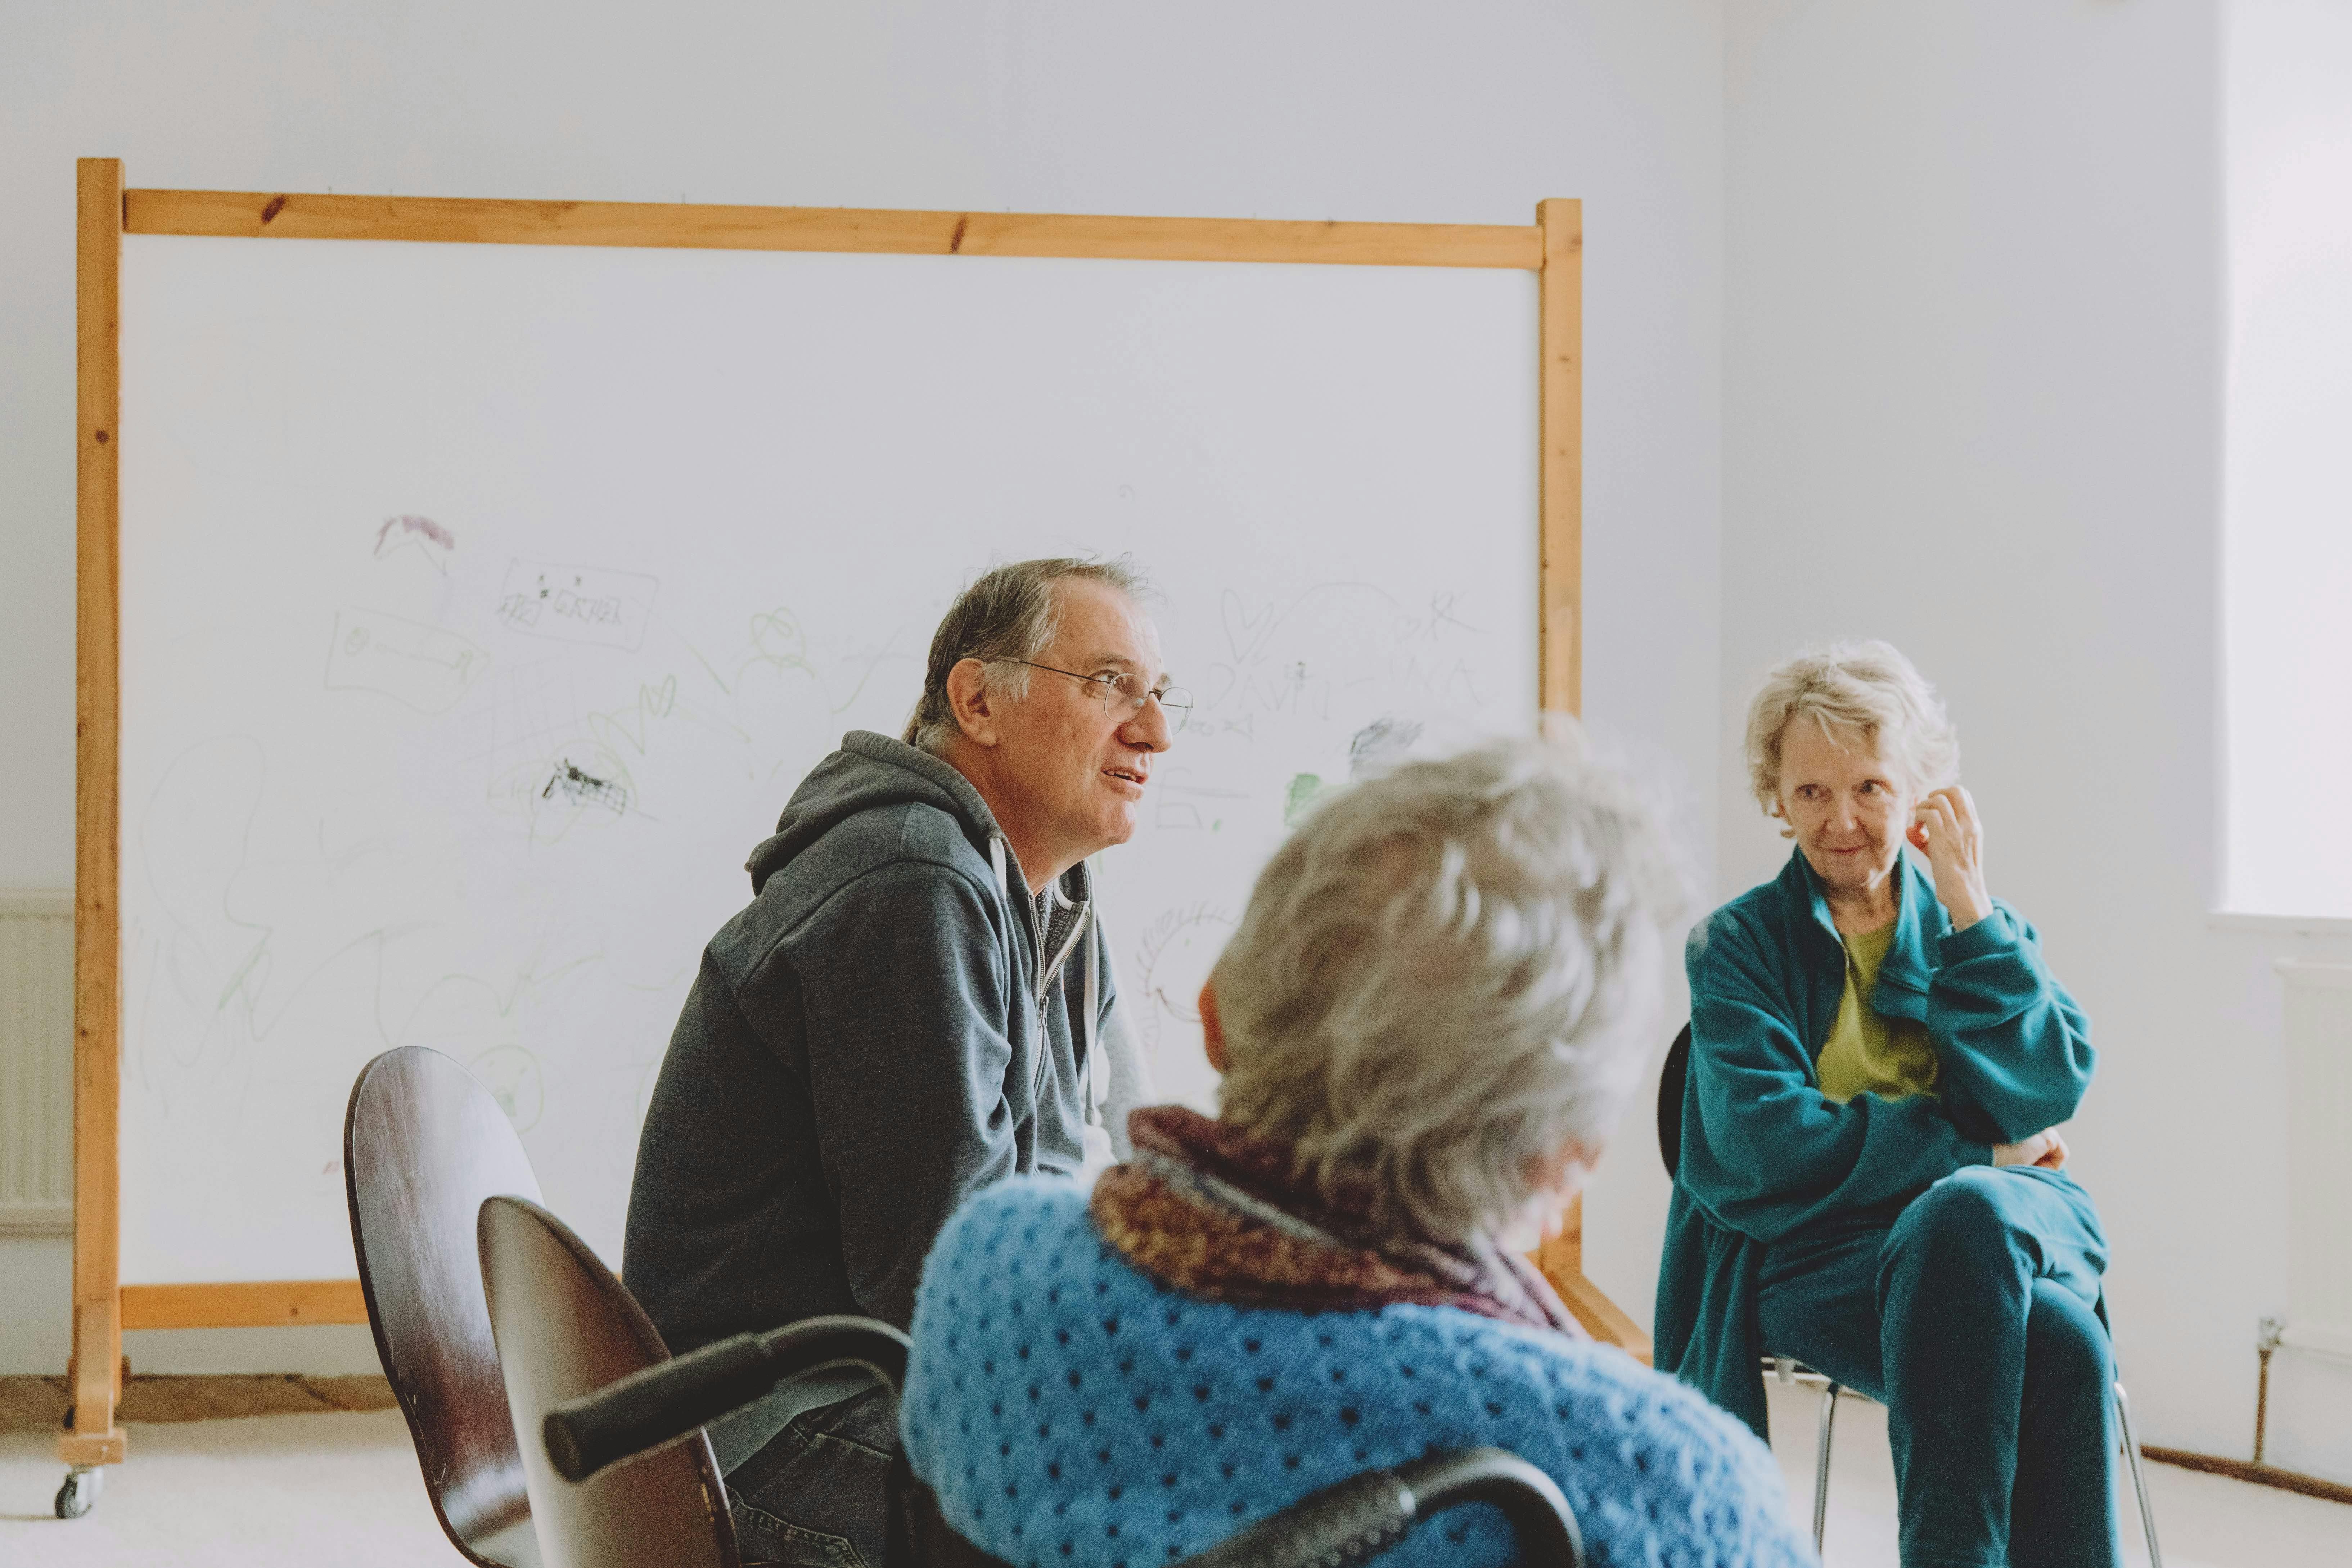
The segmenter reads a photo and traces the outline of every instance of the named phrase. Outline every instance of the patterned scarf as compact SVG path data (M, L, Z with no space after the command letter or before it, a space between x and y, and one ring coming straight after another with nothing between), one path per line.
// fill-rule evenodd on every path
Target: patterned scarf
M1164 1285L1209 1300L1301 1312L1366 1310L1394 1303L1455 1307L1509 1323L1587 1339L1543 1277L1521 1257L1482 1238L1454 1245L1375 1228L1368 1189L1348 1189L1330 1201L1294 1171L1291 1151L1176 1105L1135 1110L1129 1121L1136 1159L1103 1173L1094 1190L1089 1212L1101 1235L1134 1267Z

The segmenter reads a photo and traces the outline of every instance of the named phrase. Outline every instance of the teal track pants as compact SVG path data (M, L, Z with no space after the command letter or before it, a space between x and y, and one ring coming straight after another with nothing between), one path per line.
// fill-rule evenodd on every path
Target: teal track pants
M1759 1275L1759 1327L1767 1353L1788 1356L1885 1405L1899 1496L1901 1563L1908 1568L2108 1568L2120 1559L2114 1500L2113 1357L2100 1302L2106 1242L2088 1194L2062 1172L1977 1166L1946 1178L1897 1211L1844 1217L1784 1238L1769 1248Z

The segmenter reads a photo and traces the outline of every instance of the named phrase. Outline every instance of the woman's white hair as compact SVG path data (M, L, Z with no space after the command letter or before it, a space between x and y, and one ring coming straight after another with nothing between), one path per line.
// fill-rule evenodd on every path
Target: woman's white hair
M1816 723L1832 742L1843 745L1857 738L1901 773L1903 785L1917 796L1958 782L1959 752L1957 733L1940 697L1905 656L1886 641L1837 641L1797 654L1767 676L1750 705L1745 743L1752 792L1767 814L1777 816L1782 746L1788 727L1801 719Z
M1494 742L1448 760L1409 763L1328 798L1269 861L1212 979L1229 1063L1220 1099L1224 1121L1287 1144L1327 1196L1368 1183L1380 1222L1448 1241L1514 1227L1558 1178L1557 1159L1570 1143L1596 1152L1643 1076L1655 1024L1664 926L1683 906L1682 879L1656 816L1626 777L1585 760L1564 741Z

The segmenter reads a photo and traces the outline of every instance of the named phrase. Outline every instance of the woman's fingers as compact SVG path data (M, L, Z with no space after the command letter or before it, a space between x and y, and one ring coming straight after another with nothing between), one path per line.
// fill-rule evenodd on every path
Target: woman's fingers
M1972 803L1958 786L1934 792L1921 801L1916 808L1916 822L1927 829L1928 842L1923 846L1933 855L1939 843L1959 866L1973 866L1980 861L1980 839Z
M1932 857L1942 858L1953 852L1958 840L1957 826L1948 805L1935 794L1921 801L1916 809L1916 822L1927 833L1926 847Z

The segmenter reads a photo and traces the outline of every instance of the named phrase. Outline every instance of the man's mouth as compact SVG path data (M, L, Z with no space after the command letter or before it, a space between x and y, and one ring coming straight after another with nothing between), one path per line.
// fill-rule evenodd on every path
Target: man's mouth
M1105 776L1129 785L1139 793L1145 785L1147 774L1138 770L1118 767L1101 770Z

